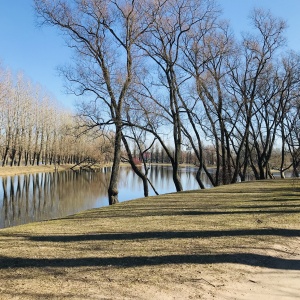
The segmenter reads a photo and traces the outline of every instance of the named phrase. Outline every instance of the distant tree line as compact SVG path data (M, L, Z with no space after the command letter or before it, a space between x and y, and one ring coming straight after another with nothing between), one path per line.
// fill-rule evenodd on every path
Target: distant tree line
M54 101L52 97L44 92L41 87L35 86L20 74L15 78L8 70L0 69L0 157L2 166L38 165L43 164L75 164L86 160L106 162L111 160L109 152L111 151L110 142L105 142L103 138L94 134L77 136L75 128L76 120L71 114L58 108L58 104Z
M233 35L228 22L223 19L216 1L205 0L172 0L168 1L152 0L110 0L106 1L92 0L79 1L75 0L35 0L36 12L42 23L57 27L62 30L69 46L75 50L74 65L63 68L62 72L69 83L69 90L78 95L84 95L88 98L77 112L88 128L108 128L113 134L113 167L108 191L110 204L118 202L118 176L120 161L124 159L123 146L126 152L126 158L143 182L146 196L148 180L145 154L158 144L173 167L173 179L177 192L182 190L179 169L184 149L191 149L198 169L196 178L200 187L204 188L200 173L205 171L213 186L245 180L250 171L257 180L271 177L271 159L275 147L281 151L277 167L281 173L290 165L295 175L299 176L299 108L300 58L298 54L286 48L285 34L286 23L267 11L256 9L251 13L252 28L238 39ZM208 146L215 165L214 174L208 168L208 162L205 158ZM138 149L144 168L136 168L134 149ZM288 153L290 161L285 161Z

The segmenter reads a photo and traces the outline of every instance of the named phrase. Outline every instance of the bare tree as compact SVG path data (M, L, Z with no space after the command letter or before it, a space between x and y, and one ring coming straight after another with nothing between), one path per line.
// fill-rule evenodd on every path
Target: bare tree
M18 74L15 78L7 71L1 71L0 79L0 151L2 158L2 165L17 165L40 164L73 163L77 159L88 159L99 162L102 158L103 148L102 149L103 139L95 135L95 131L91 133L94 137L78 140L76 140L75 134L71 135L69 131L74 131L76 122L74 116L58 108L58 105L53 98L38 86L33 87L31 82L22 74Z
M181 102L185 102L184 97L185 89L184 85L190 76L182 71L178 66L180 60L182 56L182 51L184 44L184 38L200 24L205 24L207 20L213 18L216 10L215 3L212 1L190 0L173 0L165 2L163 6L157 11L156 17L146 33L139 41L139 46L147 56L147 64L152 67L148 69L151 72L142 83L143 89L141 96L150 99L155 103L156 111L160 115L165 132L171 130L171 137L172 144L170 147L164 140L160 132L150 124L146 127L157 139L160 143L168 157L173 167L173 180L177 191L182 191L182 186L179 174L179 165L181 161L181 155L183 139L182 134L182 125ZM150 112L147 105L145 112L149 117Z
M279 108L280 112L279 129L279 135L281 138L281 162L277 167L280 171L281 177L284 178L284 172L292 166L294 175L298 177L299 173L298 169L300 164L299 131L299 110L300 72L299 74L300 66L300 55L293 52L288 52L281 60L281 76L282 86L286 87L282 91L282 99L284 96L284 101L281 102ZM287 161L287 157L291 157L291 161Z
M287 132L286 131L287 119L289 119L289 115L292 105L299 96L299 69L300 63L299 56L293 53L288 53L274 64L269 65L264 75L261 79L260 86L258 90L258 97L254 104L255 113L250 128L250 142L253 150L251 154L256 154L251 159L251 165L257 178L262 179L272 175L270 173L269 161L271 157L275 142L281 137L282 150L281 153L281 164L278 168L283 178L285 153Z
M199 167L197 176L200 186L203 185L200 181L200 171L203 169L209 178L213 186L219 185L221 180L224 185L228 179L228 174L231 170L231 153L229 136L235 121L234 115L224 86L228 78L228 60L234 53L234 44L227 24L223 22L218 22L213 19L207 21L204 27L202 24L185 39L184 58L182 66L194 79L193 91L189 101L182 101L182 105L189 121L189 126L184 128L184 132L193 148L197 158ZM213 144L216 152L216 170L214 176L209 172L204 162L203 155L203 136Z
M77 54L75 68L63 70L67 78L73 85L71 90L77 94L90 94L93 98L91 108L88 114L93 126L113 125L115 133L114 148L114 156L110 183L108 191L110 204L118 203L118 190L117 186L121 153L122 125L122 116L123 103L135 74L135 58L137 54L135 46L136 41L149 25L140 21L140 12L148 1L136 1L132 0L116 1L87 0L83 1L57 1L35 0L36 11L43 24L48 24L60 28L65 34L69 47L73 48Z
M286 144L287 152L290 154L291 158L291 163L293 170L293 174L296 178L300 176L300 122L299 117L300 111L299 104L298 104L293 112L296 114L291 115L291 119L287 122L287 131ZM281 172L283 172L284 171L283 166L283 160L282 158L281 168ZM283 178L282 174L281 175Z
M148 176L150 168L148 160L149 160L148 154L150 150L153 146L155 142L156 138L154 137L151 142L147 136L147 131L140 127L134 126L130 126L122 133L122 139L127 155L122 159L128 162L131 166L133 170L141 179L143 183L144 194L145 198L149 196L149 189L148 185L149 183L153 190L158 196L158 193L155 188ZM141 125L139 114L133 114L134 119L133 121L129 114L130 110L129 106L126 115L127 122ZM134 150L132 153L130 145L133 145Z
M239 168L235 168L233 176L234 181L239 173L243 181L250 164L257 178L265 178L265 169L272 146L272 137L270 145L267 140L264 149L264 154L261 158L261 165L260 169L257 173L255 166L257 160L252 156L256 148L256 154L260 152L259 148L258 135L263 139L265 138L264 134L259 127L259 117L267 118L267 116L262 117L263 112L263 108L266 108L265 113L269 113L270 106L272 102L279 93L271 94L275 91L263 87L269 86L267 81L270 80L272 65L274 63L278 49L284 45L285 41L283 33L286 26L285 22L272 16L269 11L258 10L254 10L251 16L252 23L258 35L248 34L244 36L240 47L241 51L238 57L230 62L230 72L231 79L227 85L227 89L231 95L232 99L235 104L238 121L235 127L235 143L233 148ZM272 86L277 88L276 84Z
M2 162L2 166L6 165L8 161L8 159L10 152L13 139L13 131L16 114L15 115L14 102L12 101L13 97L13 85L12 78L10 73L6 73L7 78L4 86L5 90L3 94L1 103L2 105L2 118L3 126L2 130L3 134L3 143Z

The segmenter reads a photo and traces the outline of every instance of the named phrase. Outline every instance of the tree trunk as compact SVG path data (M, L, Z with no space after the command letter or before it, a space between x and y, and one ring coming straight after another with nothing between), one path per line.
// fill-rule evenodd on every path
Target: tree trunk
M16 149L13 148L11 151L11 161L10 166L13 166L15 161L16 151L17 153Z
M20 166L21 165L22 155L23 153L23 149L19 149L18 154L18 161L17 165Z
M109 186L108 191L109 205L111 205L115 204L119 202L118 197L118 189L119 169L121 157L121 148L122 132L121 125L116 124L115 142L114 147L114 155L112 169Z
M183 190L180 177L178 172L179 170L179 165L178 161L172 161L173 173L173 179L176 189L177 193L178 192Z
M148 179L146 174L145 174L136 166L134 162L134 158L131 153L130 149L125 136L122 133L122 140L124 145L127 152L129 162L134 172L142 179L144 192L144 197L148 197L149 195Z
M9 147L6 147L5 150L3 157L2 166L3 168L5 166L7 157L8 155Z
M199 167L197 171L196 175L195 179L196 177L197 182L199 185L201 189L205 189L205 187L201 179L201 173L202 167L203 166Z

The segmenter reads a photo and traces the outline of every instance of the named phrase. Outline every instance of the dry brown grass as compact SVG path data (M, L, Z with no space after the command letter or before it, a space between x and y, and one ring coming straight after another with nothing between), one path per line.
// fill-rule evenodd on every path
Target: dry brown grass
M299 296L300 268L300 221L300 182L295 180L272 180L268 181L251 182L205 190L170 194L131 201L108 207L87 211L62 219L36 223L0 230L0 299L258 299L295 299Z
M30 174L42 172L54 172L55 170L62 171L66 170L72 167L72 165L62 165L58 166L50 165L41 165L37 166L15 166L9 167L11 166L0 167L0 175L1 177L18 175L23 174Z
M31 166L10 166L0 167L0 177L12 176L16 175L27 174L32 174L42 172L47 172L64 171L68 170L73 167L73 168L78 170L79 166L74 166L74 164L62 164L60 165L43 165L35 166L37 165ZM90 168L99 168L109 166L112 164L103 164L101 165L94 165Z

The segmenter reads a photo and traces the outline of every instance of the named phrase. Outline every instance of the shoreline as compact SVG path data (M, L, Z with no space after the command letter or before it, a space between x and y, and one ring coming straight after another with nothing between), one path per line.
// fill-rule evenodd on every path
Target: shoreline
M55 165L23 166L8 166L0 167L0 177L15 176L17 175L32 174L43 172L57 172L70 170L73 166L75 170L79 170L80 166L75 166L75 168L73 164L61 164L63 165L59 165L53 166ZM97 169L105 167L109 167L113 164L109 163L105 163L107 164L97 164L92 167L92 169ZM156 166L154 165L167 166L171 166L171 164L167 163L151 163L151 165ZM191 164L190 165L186 164L180 164L180 167L195 166ZM121 163L120 166L130 166L129 164L125 163Z
M42 172L55 172L55 168L54 165L42 165L40 166L9 166L1 167L0 170L0 176L2 177L18 175L27 174L32 174ZM61 171L66 170L72 166L65 165L61 165L63 166L56 167L57 171Z
M55 165L57 166L51 165L27 166L10 166L0 167L0 177L15 176L17 175L32 174L43 172L58 172L70 170L73 166L75 170L79 170L79 166L75 166L75 168L73 164L64 164L60 165ZM102 165L97 165L92 168L101 168L110 166L110 164L104 164Z

